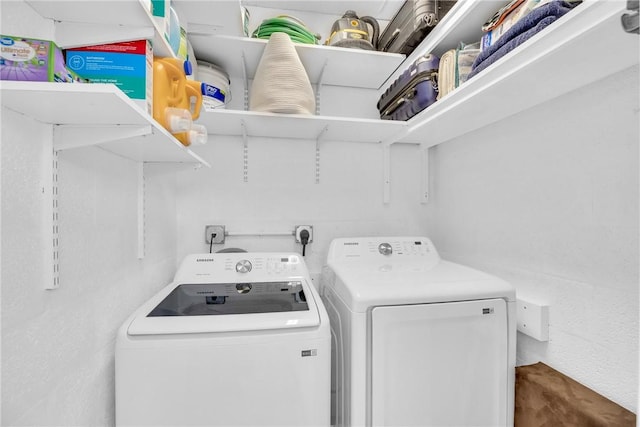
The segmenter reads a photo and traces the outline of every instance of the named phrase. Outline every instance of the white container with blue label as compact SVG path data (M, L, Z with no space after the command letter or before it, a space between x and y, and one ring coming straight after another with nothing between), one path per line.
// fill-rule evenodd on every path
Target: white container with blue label
M207 62L197 60L197 73L196 80L202 82L202 95L203 99L202 104L203 111L212 111L220 108L224 108L230 99L230 81L228 76L222 69L215 65Z

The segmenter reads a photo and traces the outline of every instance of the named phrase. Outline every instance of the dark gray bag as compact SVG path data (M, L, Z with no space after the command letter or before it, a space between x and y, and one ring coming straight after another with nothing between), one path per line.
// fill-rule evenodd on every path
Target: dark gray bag
M407 0L393 18L379 38L378 47L380 51L409 55L415 48L430 32L453 6L457 1L433 0Z

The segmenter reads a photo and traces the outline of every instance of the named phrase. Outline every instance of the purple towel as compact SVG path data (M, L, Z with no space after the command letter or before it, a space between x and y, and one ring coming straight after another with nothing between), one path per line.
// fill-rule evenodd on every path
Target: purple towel
M545 28L572 9L577 3L571 3L563 1L553 1L534 9L518 21L501 36L496 43L481 52L475 60L472 66L472 70L467 79L469 79L480 72L493 63Z

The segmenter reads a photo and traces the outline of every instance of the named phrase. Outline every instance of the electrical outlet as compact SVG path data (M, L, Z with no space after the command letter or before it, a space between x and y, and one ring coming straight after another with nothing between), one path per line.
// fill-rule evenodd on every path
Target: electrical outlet
M212 234L213 236L213 244L220 244L224 243L225 239L225 226L221 225L207 225L205 228L205 240L207 244L211 244Z
M311 243L313 238L313 226L307 225L299 225L295 227L295 239L297 243L302 243L301 241L300 234L303 230L307 230L309 233L309 237L307 243Z
M516 308L517 330L539 341L549 341L549 306L544 304L539 304L528 300L524 300L519 297L517 300Z

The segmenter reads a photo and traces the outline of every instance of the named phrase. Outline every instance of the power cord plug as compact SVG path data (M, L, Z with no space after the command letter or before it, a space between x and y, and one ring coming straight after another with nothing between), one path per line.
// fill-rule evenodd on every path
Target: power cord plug
M300 239L302 246L302 256L305 256L305 252L306 246L309 242L309 239L310 235L308 230L304 229L300 231Z
M212 253L212 248L214 240L217 235L217 233L213 233L211 234L210 245L210 252L208 253Z

